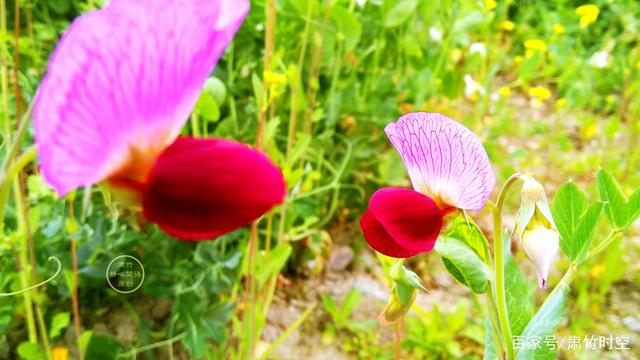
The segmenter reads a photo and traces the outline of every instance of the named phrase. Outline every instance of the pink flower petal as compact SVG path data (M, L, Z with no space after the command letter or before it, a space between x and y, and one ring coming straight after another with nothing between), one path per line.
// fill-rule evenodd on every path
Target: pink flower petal
M366 240L374 249L386 255L396 257L409 257L421 252L430 251L434 246L443 224L443 214L433 200L422 194L410 189L388 187L376 191L371 197L368 210L361 220L361 226Z
M161 154L151 172L143 196L143 215L149 220L155 222L168 233L182 239L189 240L211 239L248 224L268 211L274 206L282 202L286 194L286 187L280 170L263 154L243 144L223 139L202 139L186 137L180 137Z
M404 114L397 122L386 125L385 131L394 146L400 154L409 173L413 185L416 190L434 199L442 207L451 206L462 209L480 210L488 199L495 185L495 176L484 147L476 135L459 123L438 113L419 113Z
M44 177L61 195L75 188L99 182L136 162L137 166L129 177L141 180L152 165L154 158L176 137L192 109L207 78L248 12L249 4L247 0L182 0L113 0L105 9L85 14L74 21L63 36L51 58L35 100L34 121L37 148Z

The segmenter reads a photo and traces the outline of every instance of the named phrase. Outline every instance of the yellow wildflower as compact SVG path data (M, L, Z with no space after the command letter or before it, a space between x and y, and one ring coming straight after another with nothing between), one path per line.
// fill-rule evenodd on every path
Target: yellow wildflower
M453 48L450 55L452 61L455 63L459 62L461 59L463 55L463 54L462 50L458 48Z
M535 86L537 87L531 87L528 89L528 93L531 97L532 96L541 100L546 100L550 98L552 94L551 93L551 92L548 88L540 86Z
M287 80L287 79L286 75L272 72L268 70L264 72L264 78L266 82L267 83L273 85L282 85L286 84Z
M560 24L557 23L553 25L553 32L556 34L561 34L565 32L566 31L564 26Z
M596 21L598 17L600 10L596 5L590 4L586 4L576 8L575 12L580 18L580 27L585 28Z
M515 26L515 25L512 21L506 20L501 23L501 27L503 30L510 31L514 30Z
M558 109L565 107L567 103L567 100L564 98L561 98L557 99L555 104Z
M529 59L530 58L534 55L534 51L529 49L527 49L525 53L525 58Z
M52 349L52 360L67 360L68 358L69 351L67 348L63 347L56 347Z
M504 86L500 88L499 91L498 91L501 96L506 98L510 96L512 92L510 88L506 86Z
M525 49L526 48L534 51L538 51L545 52L547 49L546 44L543 40L537 39L529 39L524 42Z
M523 59L524 58L520 55L516 55L514 58L515 63L518 64L522 63Z
M497 4L495 0L484 0L484 5L487 11L490 11L496 8L497 6Z

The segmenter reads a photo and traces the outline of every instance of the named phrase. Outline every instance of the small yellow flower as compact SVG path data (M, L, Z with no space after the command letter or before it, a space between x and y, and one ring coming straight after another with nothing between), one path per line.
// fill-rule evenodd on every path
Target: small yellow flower
M515 25L512 21L506 20L501 23L501 27L503 30L510 31L514 30L515 26Z
M565 32L566 31L564 26L560 24L557 23L553 25L553 32L556 34L561 34Z
M67 360L68 358L69 351L67 348L63 347L56 347L52 349L52 360Z
M484 0L484 5L487 11L490 11L496 8L497 6L497 4L495 0Z
M548 88L540 86L535 86L537 87L530 87L528 90L528 94L531 96L541 100L547 100L552 96L551 92Z
M518 64L522 63L523 59L524 58L520 55L516 55L514 58L515 63Z
M567 100L564 98L561 98L557 99L555 104L558 109L565 107L567 103Z
M459 62L461 59L463 55L463 51L459 48L453 48L450 55L452 61L455 63Z
M576 8L575 12L580 18L580 27L585 28L596 21L598 17L600 10L596 5L590 4L586 4Z
M287 80L287 79L286 75L272 72L273 71L266 70L264 73L264 78L267 83L273 85L282 85L286 84Z
M505 86L504 86L500 88L498 92L502 97L506 98L510 96L512 92L510 88Z
M527 49L525 53L525 58L529 59L529 58L533 57L534 53L534 51L529 49Z
M529 39L524 42L525 49L526 48L535 51L545 52L547 49L546 44L543 40L537 39Z

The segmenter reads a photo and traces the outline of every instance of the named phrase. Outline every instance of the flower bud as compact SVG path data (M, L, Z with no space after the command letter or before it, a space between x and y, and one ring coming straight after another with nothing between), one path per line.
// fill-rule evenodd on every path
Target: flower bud
M537 181L529 176L523 175L521 178L524 182L521 193L521 205L517 217L516 224L522 248L527 256L537 267L539 284L540 288L546 289L550 269L557 256L559 249L559 235L551 213L543 186Z
M391 292L391 296L388 303L381 314L379 315L378 320L381 325L387 325L402 319L405 314L409 311L415 300L417 292L416 288L411 288L409 297L407 302L403 304L397 293L395 289Z
M533 228L527 228L524 232L521 241L522 248L529 259L536 265L538 274L539 288L546 289L550 270L552 265L556 258L559 250L559 236L556 230L544 226L537 223Z

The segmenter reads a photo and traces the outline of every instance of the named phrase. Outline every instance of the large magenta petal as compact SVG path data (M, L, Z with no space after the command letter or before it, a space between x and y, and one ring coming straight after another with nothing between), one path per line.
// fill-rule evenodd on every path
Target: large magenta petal
M36 96L34 108L34 122L36 141L42 172L46 180L61 195L75 188L99 182L117 174L139 181L146 175L156 156L175 139L192 109L205 82L249 10L249 2L244 0L113 0L104 9L88 13L76 19L65 32L50 60L47 71Z
M385 132L401 156L408 171L415 189L439 202L441 207L454 207L462 209L480 210L488 199L495 185L495 178L489 159L480 139L471 131L459 123L441 114L416 112L404 115L397 122L386 125Z
M377 190L370 199L369 208L361 220L361 224L365 238L372 247L383 254L395 257L409 257L421 252L431 251L443 225L443 214L434 201L430 198L420 193L410 189L388 187Z
M286 187L281 172L266 156L244 144L222 139L202 139L187 137L180 137L161 154L154 166L147 181L143 198L143 210L145 218L158 224L163 230L176 237L187 240L211 239L246 225L268 211L275 205L281 203L286 195Z

